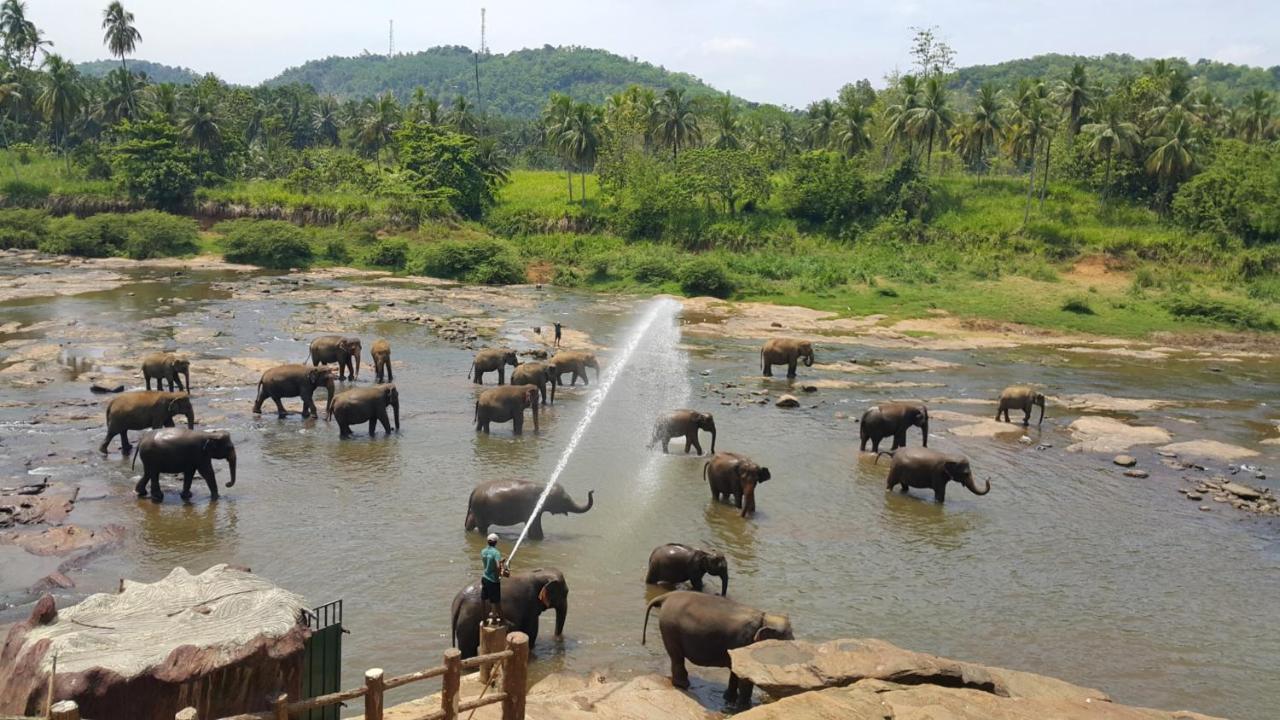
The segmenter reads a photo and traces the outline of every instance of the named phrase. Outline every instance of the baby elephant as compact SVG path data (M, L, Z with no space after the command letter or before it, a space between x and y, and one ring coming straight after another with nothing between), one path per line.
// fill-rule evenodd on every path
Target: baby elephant
M715 453L704 466L703 474L709 483L713 500L727 499L731 496L736 507L741 508L741 516L745 518L755 512L755 489L757 485L772 478L769 469L761 466L740 454L728 452Z
M346 438L352 435L351 426L367 422L370 436L375 435L377 424L381 423L387 436L391 434L391 426L387 412L389 406L393 411L396 431L400 431L398 390L394 384L380 384L372 387L351 389L337 395L332 402L332 416L338 423L341 437Z
M950 481L959 482L976 495L986 495L990 490L989 480L985 483L985 487L979 490L973 477L968 459L962 455L945 453L925 448L904 448L893 452L882 452L878 455L889 455L893 458L887 481L887 489L891 490L900 483L903 494L907 493L909 487L933 489L935 501L941 503L945 501L946 484Z
M514 435L522 434L525 408L531 408L535 432L539 430L539 389L532 385L512 385L486 390L481 394L475 404L474 421L478 432L490 433L490 422L512 422Z
M1004 388L1000 396L995 420L1000 421L1002 414L1004 422L1010 422L1009 409L1021 409L1024 413L1023 424L1028 425L1033 407L1039 406L1040 410L1038 424L1042 424L1045 411L1045 396L1030 386L1021 385Z
M371 347L371 355L374 365L376 376L375 383L380 384L387 382L394 382L391 364L391 348L389 342L384 339L376 339Z
M235 447L228 432L197 431L180 428L159 430L144 436L138 444L133 460L134 466L140 457L143 463L143 474L135 488L138 497L146 497L149 482L151 500L158 503L164 500L158 477L163 473L181 473L183 477L182 499L189 500L192 495L190 489L194 475L198 472L207 484L211 499L217 499L219 495L212 463L213 458L227 460L230 476L227 487L234 487L236 480L236 454Z
M670 439L683 436L685 440L684 452L687 454L692 447L698 455L702 455L702 449L697 435L700 429L710 432L711 436L710 452L715 453L716 427L712 414L682 408L659 418L655 423L652 438L648 446L651 450L656 445L661 445L663 453L667 454Z
M184 390L189 392L190 386L189 372L190 362L186 359L172 353L155 353L144 357L142 364L142 369L147 390L151 390L151 382L154 377L156 381L156 390L164 390L162 383L167 382L167 390L171 392L175 390ZM183 380L184 376L186 380L185 386Z
M709 574L721 578L721 596L726 595L729 575L725 556L718 552L712 552L676 543L671 543L654 548L649 558L645 583L650 584L664 584L675 585L682 582L689 582L693 589L699 592L703 590L702 576Z

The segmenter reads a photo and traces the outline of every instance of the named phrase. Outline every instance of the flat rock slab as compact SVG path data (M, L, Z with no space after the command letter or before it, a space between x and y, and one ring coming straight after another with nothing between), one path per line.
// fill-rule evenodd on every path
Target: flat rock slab
M1085 393L1057 398L1049 398L1054 402L1075 410L1080 410L1100 412L1129 412L1150 411L1178 405L1175 401L1155 399L1114 397L1098 393Z
M1007 423L994 420L989 417L983 417L965 413L943 410L930 410L931 419L943 421L949 425L948 430L952 434L963 437L985 437L989 438L1007 434L1022 434L1026 428L1019 423Z
M1112 418L1100 416L1082 416L1071 423L1069 429L1077 442L1067 448L1069 451L1082 452L1115 453L1125 450L1135 445L1167 443L1173 437L1168 431L1156 426L1141 426L1131 425Z
M1260 455L1257 451L1247 448L1213 440L1192 440L1163 445L1158 450L1177 453L1180 457L1189 458L1198 458L1230 462Z

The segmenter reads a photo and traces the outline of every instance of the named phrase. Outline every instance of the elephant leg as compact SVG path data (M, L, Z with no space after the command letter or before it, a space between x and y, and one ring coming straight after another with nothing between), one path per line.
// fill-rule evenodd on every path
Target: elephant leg
M743 505L743 500L741 492L733 492L732 495L733 502L735 507L741 509Z
M211 462L207 459L199 469L199 473L204 480L208 488L211 499L218 499L219 494L216 482L216 477Z
M505 385L505 366L500 366L498 369L498 385Z
M773 377L772 368L772 363L764 362L763 375L766 377Z
M376 436L376 428L378 423L378 419L376 415L370 419L368 423L368 430L370 437Z
M490 434L490 425L491 421L488 419L482 419L480 428L486 435Z
M906 446L906 430L900 430L895 432L893 441L892 450L897 450L898 448Z
M689 680L683 650L675 637L668 637L667 633L663 633L663 641L671 662L671 682L674 687L682 689L689 689Z
M690 584L693 590L700 592L703 590L703 582L701 576L690 576Z
M897 479L892 471L888 475L887 481L886 490L892 490L897 482Z
M882 439L881 437L873 437L873 443L872 452L879 454L879 445Z
M945 481L934 486L935 502L940 503L945 502L946 488L946 483Z
M379 413L378 419L382 425L386 435L390 435L392 431L390 422L385 407Z
M387 382L394 382L393 372L391 363L389 359L384 362L386 370L387 378Z
M1023 426L1029 426L1029 420L1031 416L1031 410L1028 406L1028 408L1024 408L1024 415Z
M703 454L703 450L701 446L697 435L695 430L695 432L686 443L686 454L688 451L688 445L691 444L699 457Z
M117 433L109 428L106 438L102 443L99 448L100 452L104 454L108 454L108 446L111 441Z
M150 474L149 481L151 499L155 502L160 502L163 498L163 493L159 485L160 472L157 470Z
M795 378L797 375L796 369L797 369L797 359L793 359L788 362L788 367L787 378Z
M735 702L738 694L739 680L738 676L733 672L731 671L726 689L722 696L725 701L731 703Z
M661 444L663 454L669 454L669 447L670 437L664 437Z
M340 431L340 438L346 438L351 437L352 433L349 425L339 419L338 423Z
M147 486L150 476L149 471L144 462L144 472L135 487L135 492L138 497L146 497L147 493Z
M477 367L473 368L473 383L477 385L483 385L482 377L484 372Z
M542 524L542 513L539 513L533 521L528 534L530 538L540 540L544 538L544 534Z
M282 404L280 396L273 394L272 398L277 408L277 412L278 418L283 418L287 417L287 412ZM305 407L304 412L305 414Z
M744 678L738 678L739 681L738 688L739 695L737 704L739 708L744 709L750 708L754 686L752 682Z
M513 425L513 431L515 435L521 435L523 428L523 411L518 414L514 415L512 419Z
M163 427L167 427L170 428L175 427L175 423L171 417L166 419L162 422Z
M196 471L189 469L184 471L183 480L183 488L179 496L185 501L189 501L192 496L190 489Z
M122 451L123 454L128 455L132 448L132 445L129 440L127 430L121 430L119 433L121 439Z

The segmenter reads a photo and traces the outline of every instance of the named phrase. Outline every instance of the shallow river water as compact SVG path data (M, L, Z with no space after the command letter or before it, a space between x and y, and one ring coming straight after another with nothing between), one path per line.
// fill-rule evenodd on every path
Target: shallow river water
M818 361L896 362L922 356L955 366L858 374L859 386L800 393L802 408L785 410L771 403L788 382L758 378L758 340L681 334L683 319L652 329L602 406L560 480L576 500L595 490L595 508L585 515L545 516L546 539L523 545L516 567L558 566L572 589L565 640L552 642L551 613L544 617L534 671L667 672L661 643L640 646L646 558L656 544L682 542L721 549L731 560L730 596L758 607L790 613L798 637L874 636L917 650L1045 674L1105 690L1123 702L1260 720L1275 716L1280 655L1280 524L1215 503L1208 513L1176 492L1183 474L1160 464L1151 445L1132 448L1151 478L1126 479L1104 454L1068 452L1070 422L1081 414L1051 404L1043 428L991 437L957 437L935 418L930 447L963 450L993 490L983 498L953 486L943 506L924 492L885 493L885 466L857 453L857 418L867 405L893 398L927 398L932 408L989 416L993 406L976 404L1016 381L1037 381L1052 395L1087 393L1173 401L1155 411L1097 413L1171 430L1175 440L1215 439L1259 450L1248 462L1280 475L1280 446L1259 443L1276 432L1280 361L1262 358L1216 363L1178 355L1155 359L1032 348L940 351L830 343L818 346ZM340 441L332 423L250 415L254 387L202 384L201 361L245 356L296 363L304 357L318 305L278 292L236 299L225 281L256 287L270 277L138 269L118 289L0 303L0 324L22 323L0 346L0 466L7 484L24 473L78 483L82 494L70 521L83 526L123 525L124 545L82 564L60 605L115 587L119 577L154 581L179 564L196 573L219 561L241 564L318 604L341 597L345 603L344 687L356 684L365 667L379 666L394 674L436 664L449 642L449 602L477 573L482 537L462 530L468 492L482 480L510 477L546 480L596 386L562 389L538 432L514 438L506 424L486 438L470 423L476 388L466 377L472 351L412 323L379 321L379 309L368 306L325 329L391 341L402 406L402 433ZM102 398L88 395L86 376L160 348L190 353L198 422L232 431L240 457L239 482L213 503L197 478L193 503L184 506L170 477L162 506L132 497L134 473L114 442L110 456L100 456ZM559 320L599 344L606 365L649 299L584 295L531 287L475 296L469 312L502 320L496 336L477 343L529 349L527 329ZM697 457L651 453L645 447L655 412L682 405L712 410L719 425L718 449L745 452L772 469L751 520L711 501ZM27 587L59 562L0 545L0 598L15 606L0 613L0 623L26 617ZM63 345L45 383L25 388L3 373L29 340ZM413 304L425 315L457 315L434 287ZM694 670L699 695L712 707L724 674ZM839 371L801 368L801 379L849 379ZM64 421L43 414L66 406L83 412ZM328 279L324 288L391 281ZM10 278L30 270L6 260L0 274ZM507 552L519 526L499 529ZM754 390L770 390L768 405L751 404ZM367 353L360 383L373 380Z

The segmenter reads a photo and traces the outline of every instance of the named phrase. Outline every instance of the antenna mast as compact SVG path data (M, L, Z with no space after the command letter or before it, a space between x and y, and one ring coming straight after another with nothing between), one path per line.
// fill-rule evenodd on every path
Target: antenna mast
M389 43L388 58L394 55L394 19L389 20Z
M480 48L480 54L487 54L488 50L486 42L486 10L483 6L480 10L481 14L481 25Z
M481 54L486 53L485 42L485 18L486 10L482 6L481 11L481 32L480 47L479 51L473 54L474 62L474 71L476 91L477 108L480 119L480 135L484 136L486 123L484 113L484 109L480 84L479 65Z

